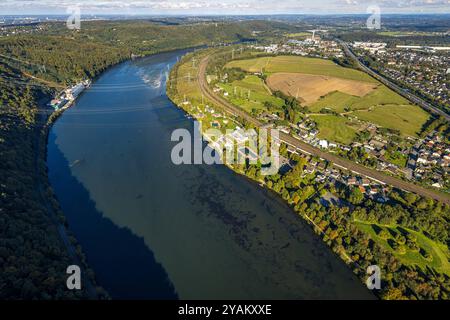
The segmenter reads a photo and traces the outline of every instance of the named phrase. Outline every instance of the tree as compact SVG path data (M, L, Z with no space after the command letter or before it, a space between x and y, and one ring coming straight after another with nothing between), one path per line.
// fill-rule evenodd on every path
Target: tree
M404 296L402 290L398 288L392 287L390 287L390 288L383 292L382 295L381 295L384 300L408 300L408 298Z
M352 203L352 204L357 205L361 204L364 199L364 195L359 188L354 187L354 188L351 189L348 200Z

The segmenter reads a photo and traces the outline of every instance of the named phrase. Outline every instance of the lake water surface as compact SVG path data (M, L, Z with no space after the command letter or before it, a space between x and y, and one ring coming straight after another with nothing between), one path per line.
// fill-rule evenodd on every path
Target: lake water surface
M313 232L310 227L276 196L254 183L223 166L191 165L175 166L169 157L174 143L170 141L171 132L179 127L194 130L192 120L186 118L184 113L171 103L165 94L165 82L168 70L185 52L179 50L121 64L104 73L80 98L76 104L59 118L51 130L48 146L48 163L50 180L68 220L70 227L86 253L89 265L95 272L98 283L116 299L334 299L372 299L372 295L350 270Z

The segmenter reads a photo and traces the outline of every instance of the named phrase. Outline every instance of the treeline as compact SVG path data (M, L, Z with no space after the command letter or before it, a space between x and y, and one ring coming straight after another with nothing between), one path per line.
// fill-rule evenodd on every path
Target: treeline
M353 271L365 282L367 277L366 270L369 265L379 265L382 273L382 290L374 292L382 299L450 299L450 278L448 274L440 273L431 267L421 268L412 264L406 265L369 235L358 227L355 221L361 221L368 224L390 225L414 230L442 244L449 245L448 235L450 214L450 206L428 199L422 198L416 195L393 190L389 195L390 199L388 203L380 203L366 199L358 188L351 188L339 183L316 182L314 174L305 174L304 169L308 160L297 155L290 155L291 160L297 163L293 169L284 175L260 176L261 165L245 165L235 166L236 170L255 180L265 183L267 187L273 190L289 203L296 212L312 224L314 229L332 249L337 254L352 267ZM407 247L409 250L424 251L418 247L416 238L410 233L406 235L398 233L391 245L399 253ZM325 205L321 202L327 194L338 196L339 203ZM423 252L424 259L432 259L430 252ZM285 146L280 152L288 157Z
M423 139L424 138L430 133L434 131L440 132L445 137L447 141L450 141L450 127L447 120L443 117L442 116L436 117L437 116L432 116L423 126L420 135Z

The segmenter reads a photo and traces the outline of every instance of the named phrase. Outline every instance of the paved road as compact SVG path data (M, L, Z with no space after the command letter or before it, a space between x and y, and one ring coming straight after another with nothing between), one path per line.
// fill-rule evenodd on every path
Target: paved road
M351 50L345 42L341 40L337 40L342 46L346 54L356 62L362 70L381 82L388 87L407 99L412 102L418 105L432 113L442 116L448 120L446 121L450 121L450 115L438 108L434 106L417 96L409 92L377 73L362 63L358 58Z
M450 204L450 197L444 194L436 192L385 174L381 172L362 166L351 161L323 151L308 144L287 134L280 132L280 140L301 150L324 159L355 173L391 186L437 200ZM204 96L233 115L241 117L258 128L264 125L264 124L251 116L250 114L235 106L213 92L206 82L206 70L209 59L209 55L200 62L197 80L200 88Z

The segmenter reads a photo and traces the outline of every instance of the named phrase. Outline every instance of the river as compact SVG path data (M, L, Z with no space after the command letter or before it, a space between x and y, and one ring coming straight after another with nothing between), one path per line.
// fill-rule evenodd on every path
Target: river
M174 143L170 139L171 132L179 127L194 130L193 122L166 97L165 90L167 72L185 52L177 51L152 56L119 64L101 75L70 109L64 112L51 129L48 144L48 159L49 179L69 223L70 228L80 243L99 284L115 299L373 299L372 295L350 270L322 241L305 222L275 195L222 165L173 165L170 156Z

